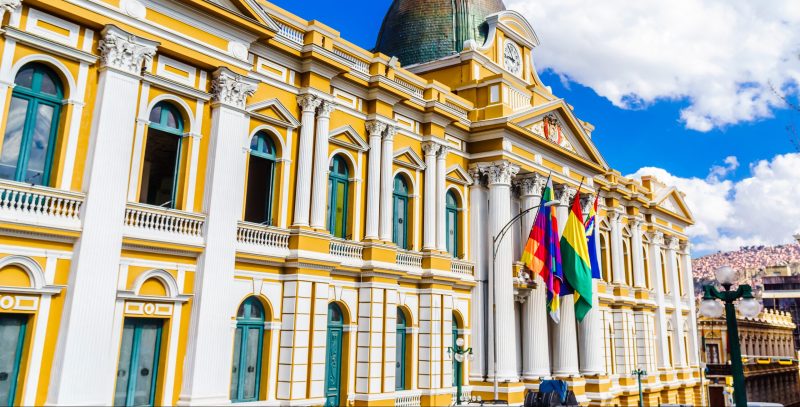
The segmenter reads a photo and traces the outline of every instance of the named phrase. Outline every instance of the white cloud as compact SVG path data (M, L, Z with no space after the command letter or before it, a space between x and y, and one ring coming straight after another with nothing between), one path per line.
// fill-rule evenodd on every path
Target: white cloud
M800 152L778 156L751 164L749 177L736 182L724 179L719 174L739 165L735 157L725 158L726 166L713 166L707 179L678 177L661 168L647 167L640 169L629 177L639 178L644 175L651 175L668 185L673 185L686 194L686 200L695 217L696 224L687 231L695 245L695 254L736 249L744 245L771 245L788 243L793 240L792 234L800 229Z
M775 0L767 2L747 0L677 0L669 1L633 0L506 0L509 8L519 11L530 20L543 43L533 54L539 70L551 69L562 77L587 86L619 107L630 109L644 107L658 100L687 100L688 106L680 112L680 119L687 128L702 131L769 117L782 102L771 89L770 83L786 94L794 94L800 81L800 29L800 3L795 0Z

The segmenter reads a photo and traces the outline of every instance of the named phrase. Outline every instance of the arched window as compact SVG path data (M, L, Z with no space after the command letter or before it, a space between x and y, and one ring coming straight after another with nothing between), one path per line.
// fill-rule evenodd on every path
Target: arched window
M604 281L609 282L611 281L610 276L610 262L608 246L607 233L605 232L601 232L600 235L601 260L602 276Z
M168 102L160 102L151 109L149 120L149 126L142 169L141 185L139 201L146 204L170 208L176 207L180 174L182 145L184 129L183 120L177 108Z
M334 237L345 239L348 238L347 229L347 220L349 185L349 171L345 159L340 155L335 155L331 161L329 169L328 196L328 229Z
M459 219L458 215L459 211L458 202L454 192L452 190L447 192L446 197L446 228L447 232L446 239L448 252L455 258L460 258L459 247Z
M408 249L408 215L409 189L407 183L402 175L398 175L394 178L393 201L393 241L399 247L403 249Z
M273 225L272 212L272 205L274 190L274 176L277 158L275 145L269 135L264 132L259 132L252 138L249 158L244 221L269 225Z
M406 390L406 343L407 325L405 316L401 309L397 308L396 336L396 369L395 374L396 390Z
M263 307L256 297L249 297L240 306L237 313L237 327L235 332L233 362L231 378L230 397L232 402L242 402L258 400L259 396L264 330L265 313Z
M61 82L53 70L40 63L31 63L23 67L16 76L10 104L8 110L5 134L0 152L0 178L39 185L49 185L63 97L63 90Z

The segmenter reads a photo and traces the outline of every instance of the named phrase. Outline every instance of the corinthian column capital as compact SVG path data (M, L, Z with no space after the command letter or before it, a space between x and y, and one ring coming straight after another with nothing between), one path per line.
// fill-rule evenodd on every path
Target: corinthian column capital
M665 238L667 248L670 250L676 251L679 249L680 241L678 238L671 236Z
M484 168L488 176L489 185L496 184L505 184L510 186L512 179L516 176L519 171L519 167L507 161L498 161Z
M302 106L301 107L304 113L309 112L315 112L322 102L322 100L316 96L311 94L302 94L297 97L298 106Z
M329 118L331 114L335 107L333 103L329 101L325 100L320 100L319 108L318 109L318 113L319 117L328 118Z
M577 193L577 189L571 187L567 185L558 185L555 189L561 206L569 206L572 200Z
M21 6L23 0L0 0L0 19L4 18L5 13L11 13Z
M422 149L424 153L425 156L435 156L440 150L442 146L439 144L435 142L429 141L427 141L422 143Z
M660 246L664 245L664 236L662 232L656 230L656 231L648 233L648 237L650 238L651 243L655 245Z
M522 196L541 196L547 179L539 174L534 173L534 174L520 178L515 181L515 185L519 188L520 194Z
M212 101L233 107L241 109L245 108L247 98L255 93L256 89L255 82L232 72L226 68L221 68L214 72L214 78L211 83L212 93Z
M385 136L384 135L385 140L393 140L394 137L397 133L397 129L395 126L391 125L387 125Z
M366 129L370 136L379 136L387 129L387 124L376 120L366 122Z
M106 67L116 69L134 75L140 75L142 71L148 69L159 44L153 41L147 40L126 32L112 25L107 25L102 32L102 38L99 42L98 49L100 56L101 67Z

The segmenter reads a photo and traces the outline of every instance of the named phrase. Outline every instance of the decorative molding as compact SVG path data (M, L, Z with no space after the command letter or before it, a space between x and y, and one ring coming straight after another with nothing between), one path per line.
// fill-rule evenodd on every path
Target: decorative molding
M362 152L369 150L369 145L357 131L351 125L346 125L330 131L329 136L329 143ZM349 142L335 138L337 136L342 135L343 133L351 141ZM328 102L324 102L323 105L331 103Z
M0 0L0 22L4 17L6 13L12 13L21 6L23 0Z
M321 100L321 102L319 105L317 113L319 118L330 118L330 113L335 109L335 104L329 101L325 100Z
M521 196L537 196L541 197L547 180L541 175L537 173L532 174L532 175L519 178L515 181L515 184L519 189Z
M370 136L379 136L387 129L387 124L383 122L376 120L371 120L366 122L366 130Z
M440 150L443 146L441 144L431 141L424 141L421 146L425 156L433 156L437 155Z
M570 206L571 202L577 193L577 189L574 188L567 185L559 185L555 187L558 201L560 206Z
M240 109L245 109L247 98L255 93L257 83L253 80L234 73L228 69L223 67L214 72L211 86L212 92L212 102L220 103L229 106Z
M676 251L679 249L680 241L677 237L669 236L664 238L666 243L667 249L671 250Z
M101 66L117 69L130 74L140 75L144 69L149 71L151 63L159 43L141 38L126 32L112 25L107 25L102 32L102 38L99 43L98 48L100 55Z
M663 246L665 241L663 233L659 231L656 231L648 233L648 237L650 240L651 244L653 244L659 246Z
M402 166L418 171L425 170L426 166L422 158L410 147L406 147L395 152L393 158L393 162L398 165ZM403 156L407 156L410 161L403 161L398 159Z
M305 94L297 95L297 102L301 107L304 113L311 112L315 112L322 102L322 100L315 95L307 93Z

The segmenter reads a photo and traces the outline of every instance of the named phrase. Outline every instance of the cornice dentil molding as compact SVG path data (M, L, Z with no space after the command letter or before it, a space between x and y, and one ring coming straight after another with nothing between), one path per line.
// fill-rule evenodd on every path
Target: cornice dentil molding
M106 26L102 33L102 38L99 42L98 49L100 56L101 66L116 69L134 75L140 75L143 70L148 70L156 51L157 43L137 37L114 26Z
M220 68L214 74L214 78L211 85L212 93L212 101L240 109L245 109L247 98L255 93L256 87L254 82L239 75L234 73L226 68Z

